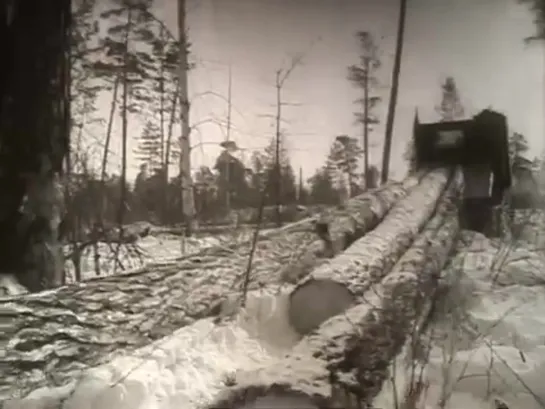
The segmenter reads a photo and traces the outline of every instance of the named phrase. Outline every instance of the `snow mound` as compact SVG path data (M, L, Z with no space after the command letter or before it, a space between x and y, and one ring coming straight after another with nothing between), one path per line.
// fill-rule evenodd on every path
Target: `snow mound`
M211 319L199 320L192 325L179 330L173 334L125 356L120 356L105 365L85 371L78 380L59 388L45 388L34 391L23 399L6 403L3 409L124 409L190 409L209 402L225 386L238 370L249 370L270 364L291 348L299 339L298 335L290 328L286 318L287 298L278 298L271 290L249 293L245 308L237 314L235 319L219 326Z
M535 244L527 241L512 243L490 240L479 234L464 232L460 240L461 248L449 267L450 276L455 281L449 283L451 290L445 302L448 308L444 317L437 324L426 371L429 385L423 409L440 408L439 401L447 401L445 408L494 409L499 401L511 409L523 408L529 409L545 407L545 390L542 385L545 374L545 318L542 313L545 308L545 255L535 250Z

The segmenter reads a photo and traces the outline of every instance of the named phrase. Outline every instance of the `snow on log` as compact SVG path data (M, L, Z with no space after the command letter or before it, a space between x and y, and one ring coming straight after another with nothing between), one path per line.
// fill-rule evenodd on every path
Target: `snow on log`
M247 266L251 243L242 243L236 249L212 247L173 263L150 265L129 273L95 279L38 293L0 299L0 400L10 397L20 396L39 387L62 384L78 376L82 370L110 361L114 353L128 352L143 346L199 319L218 314L221 310L221 302L238 291ZM310 219L307 231L301 231L301 221L294 230L287 226L280 232L259 240L252 262L252 279L249 289L257 289L267 284L278 283L280 270L307 254L306 246L317 241ZM380 189L381 201L393 200L403 194L403 187L410 187L411 183L406 182ZM348 220L346 209L331 212L332 224L343 225L335 219ZM364 207L374 200L358 200L353 201ZM349 211L355 211L359 206L350 204ZM310 271L315 264L308 263L304 267Z
M290 294L288 315L290 322L294 329L302 335L307 334L329 318L341 313L354 304L375 283L379 282L407 249L434 212L439 198L446 187L452 172L441 168L426 175L418 186L413 189L407 197L397 203L384 219L378 227L353 243L346 251L307 274Z
M375 288L369 290L359 299L363 302L350 308L343 314L332 317L307 336L284 358L270 366L251 371L237 373L233 380L233 385L223 390L206 409L237 409L298 408L313 409L336 408L368 408L381 407L377 401L385 380L389 379L391 363L401 354L404 347L427 315L437 285L437 278L446 262L457 238L458 228L457 214L446 197L438 207L436 213L410 248Z
M315 223L315 230L319 239L308 245L301 257L284 267L280 275L282 282L294 284L309 273L314 268L323 261L323 256L330 258L344 250L356 240L362 237L377 226L396 203L405 197L411 189L418 185L425 173L421 173L414 176L409 177L399 183L393 183L370 191L349 200L343 210L336 209L329 212L323 212Z

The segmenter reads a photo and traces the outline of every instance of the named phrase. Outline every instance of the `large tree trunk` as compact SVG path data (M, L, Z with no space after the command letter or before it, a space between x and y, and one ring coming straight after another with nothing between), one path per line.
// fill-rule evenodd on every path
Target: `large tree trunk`
M437 170L428 174L416 188L393 208L377 228L350 246L349 250L314 271L300 282L290 296L289 316L290 322L296 331L303 335L313 330L330 317L341 313L354 304L361 301L361 296L375 283L379 282L388 272L407 249L434 212L437 201L449 181L451 172L444 170Z
M13 42L12 77L7 80L0 121L0 239L0 273L16 273L19 281L32 292L63 284L63 261L58 238L58 229L61 214L62 190L58 182L64 158L69 146L69 30L71 13L69 0L60 0L53 3L29 0L12 2L11 20L8 28Z
M241 288L250 250L250 243L244 243L233 249L215 247L166 265L151 265L134 272L92 280L59 288L52 291L0 301L3 322L0 337L0 350L5 349L5 355L0 355L2 374L0 378L0 399L15 393L13 385L18 385L21 395L40 386L49 385L51 373L60 382L68 381L79 374L81 370L109 360L112 353L131 350L145 345L199 319L220 314L223 300ZM279 283L280 272L307 252L308 245L317 241L313 220L309 219L281 229L258 242L251 273L250 290ZM366 208L378 200L361 200L357 198L347 206L355 214L366 214ZM337 220L348 220L346 209L338 209L329 216L334 225ZM387 188L379 189L383 196L392 200L399 196L399 184L391 189L397 193L386 194ZM303 267L309 271L324 259L315 256L313 264L309 262ZM365 234L364 225L358 234ZM33 371L25 370L30 365Z
M458 227L456 213L448 198L444 198L438 207L436 214L425 227L422 233L390 272L371 290L367 291L363 302L330 319L296 345L289 355L279 362L259 370L238 373L234 380L234 386L227 388L207 408L256 409L284 407L312 409L333 408L374 408L377 395L381 392L385 380L394 375L390 369L392 363L402 352L404 346L412 341L425 326L428 314L437 286L437 278L447 259L457 237ZM360 260L361 254L347 253L346 257ZM415 398L407 395L406 400Z

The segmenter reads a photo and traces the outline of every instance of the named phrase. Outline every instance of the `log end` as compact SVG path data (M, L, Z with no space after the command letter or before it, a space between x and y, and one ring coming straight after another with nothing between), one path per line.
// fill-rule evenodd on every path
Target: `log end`
M345 311L354 304L355 298L351 291L345 286L332 280L326 279L312 279L303 284L293 291L290 296L288 313L289 321L292 326L299 334L304 336L318 327L328 319Z

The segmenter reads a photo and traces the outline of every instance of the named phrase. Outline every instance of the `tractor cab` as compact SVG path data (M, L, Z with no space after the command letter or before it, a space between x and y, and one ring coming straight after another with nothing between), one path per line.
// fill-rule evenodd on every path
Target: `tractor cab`
M511 175L508 150L507 123L505 116L497 112L488 109L482 111L471 119L463 120L421 124L415 114L413 133L415 148L416 169L452 166L461 166L463 170L464 187L461 214L461 222L464 227L475 231L484 232L490 224L492 216L492 208L502 203L505 194L511 183Z

